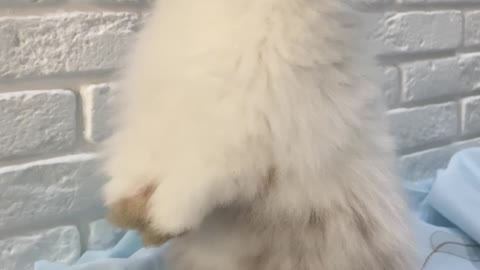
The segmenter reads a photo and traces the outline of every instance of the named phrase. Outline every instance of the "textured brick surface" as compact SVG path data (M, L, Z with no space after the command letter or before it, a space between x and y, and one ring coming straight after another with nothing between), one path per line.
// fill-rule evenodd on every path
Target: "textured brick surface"
M458 117L457 112L457 105L454 103L445 103L447 104L433 105L409 109L399 109L389 113L389 118L391 122L391 129L396 138L398 148L403 150L408 149L412 149L436 142L440 142L451 139L457 134Z
M15 236L0 240L0 269L9 270L28 270L33 269L33 264L38 260L48 260L66 263L71 263L79 257L81 249L80 242L80 236L78 231L75 227L69 226L64 227L58 227L43 231L38 231L30 233L26 235Z
M99 196L99 191L103 181L102 177L97 173L97 161L94 155L81 154L45 160L19 165L0 168L0 185L2 189L2 196L0 196L0 228L11 227L17 224L23 224L71 213L94 206L100 205Z
M0 36L7 37L2 41L4 49L0 51L0 78L17 78L77 72L98 71L117 67L118 60L124 53L128 41L139 24L140 18L136 13L90 12L73 12L69 13L57 13L45 16L6 17L0 18Z
M25 91L0 94L0 159L10 157L29 155L67 149L73 145L76 136L75 97L72 92L63 90L49 90L45 91Z
M401 13L388 13L378 18L373 17L368 21L371 26L371 32L369 38L375 46L384 53L410 53L431 51L451 49L455 49L462 42L462 17L460 11L444 11L420 12L416 11Z
M435 99L435 98L478 90L480 81L480 54L466 54L458 57L454 57L431 60L414 62L403 65L402 69L403 73L404 97L404 101L414 101Z
M466 46L469 46L480 45L480 11L476 10L477 11L470 11L465 13L465 31L464 42Z

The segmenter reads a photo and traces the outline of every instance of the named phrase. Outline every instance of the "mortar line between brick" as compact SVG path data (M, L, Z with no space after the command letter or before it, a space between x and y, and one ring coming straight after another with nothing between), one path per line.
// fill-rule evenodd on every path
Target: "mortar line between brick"
M86 154L97 154L98 150L96 145L83 144L85 145L80 145L76 147L62 151L49 152L45 153L37 154L23 156L17 157L19 156L8 157L8 159L0 160L0 168L21 165L33 162L52 159L64 157L69 156L81 155Z
M411 101L405 101L401 102L397 108L404 109L408 109L420 107L425 107L425 106L442 104L457 101L457 99L461 99L480 95L480 91L472 91L474 92L457 93L450 95L446 95L444 96L431 98L423 100Z
M19 16L42 15L54 13L65 12L129 12L140 13L144 12L148 10L148 6L140 5L133 5L117 4L105 5L84 4L80 4L64 3L55 5L50 4L48 5L34 6L26 4L20 4L5 6L7 5L0 5L0 16Z
M451 11L458 11L462 9L480 9L480 3L431 3L405 4L397 3L395 6L395 12L428 12Z
M80 94L81 89L77 89L74 93L76 100L76 110L75 114L76 118L76 137L75 144L73 145L79 146L88 144L88 143L85 139L84 133L85 129L85 123L84 114L83 101L81 93Z
M462 9L461 12L462 13L461 20L461 40L459 45L459 49L461 49L465 48L465 38L466 40L465 33L466 26L465 19L466 21L465 14L465 10Z
M89 223L84 223L87 221L83 221L76 226L78 231L79 231L80 239L81 254L83 254L88 248L88 243L90 235L90 228L88 224ZM90 222L94 220L89 221Z
M434 146L427 148L422 149L418 149L415 151L408 152L404 153L398 153L399 157L411 156L412 155L424 153L430 151L437 150L448 147L453 147L464 144L475 143L480 143L480 136L476 136L478 137L473 137L471 138L454 141L448 144L446 144Z
M415 52L395 53L381 54L376 57L381 64L388 65L400 65L418 61L439 59L444 58L453 57L457 55L457 49L448 49L446 50L434 50L422 52Z
M401 65L396 65L397 69L398 67L399 77L399 81L400 87L399 99L396 107L398 107L402 106L402 105L407 98L407 95L405 87L406 83L405 82L405 77L403 69L399 66Z
M399 151L398 151L401 156L406 155L412 154L418 152L426 151L430 149L440 148L451 145L452 144L458 141L456 139L456 135L451 137L447 138L433 142L428 142L422 145L409 148L405 149L399 149Z
M70 89L76 92L82 85L96 84L110 82L115 76L115 70L104 70L94 73L74 73L41 77L33 78L24 78L15 80L3 81L0 80L0 93L27 90L39 90L62 89Z
M462 98L458 97L454 100L456 104L457 122L457 129L456 140L460 140L462 136L462 132L464 124L463 121L464 121L462 111L462 106L461 99Z
M480 52L480 45L477 45L473 46L464 46L461 48L457 49L457 54L479 54Z

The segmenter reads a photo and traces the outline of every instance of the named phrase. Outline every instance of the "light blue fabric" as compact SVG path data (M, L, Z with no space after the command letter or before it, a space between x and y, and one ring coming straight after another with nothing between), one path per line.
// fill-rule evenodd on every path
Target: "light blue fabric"
M418 258L420 267L425 264L425 269L430 270L480 270L480 148L472 148L461 151L452 157L447 168L439 171L435 180L426 180L418 182L408 182L404 184L409 201L414 223ZM438 251L433 253L434 249Z
M161 254L165 247L147 249L142 247L142 241L139 235L133 231L129 231L125 235L112 249L103 251L86 251L77 262L71 266L65 264L46 262L48 261L40 261L35 264L35 270L160 270L164 269Z
M447 168L438 172L437 178L416 182L406 182L404 186L409 200L415 229L416 245L419 265L417 269L434 270L480 270L480 209L480 148L471 148L457 153L451 160ZM161 253L165 247L146 249L141 247L141 238L134 232L128 232L112 250L98 251L87 251L73 266L42 261L35 263L35 270L164 270Z

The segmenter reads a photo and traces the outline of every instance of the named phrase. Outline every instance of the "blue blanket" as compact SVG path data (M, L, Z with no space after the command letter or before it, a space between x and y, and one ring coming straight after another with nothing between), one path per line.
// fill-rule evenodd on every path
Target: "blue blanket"
M405 182L405 188L410 204L415 230L418 264L418 269L435 270L480 270L480 206L480 148L472 148L460 152L453 156L447 168L438 172L436 179L431 179L418 182ZM161 254L165 247L147 249L143 248L140 237L134 232L128 232L112 249L101 251L88 251L73 265L66 265L41 261L35 263L35 270L145 270L159 270L164 268Z

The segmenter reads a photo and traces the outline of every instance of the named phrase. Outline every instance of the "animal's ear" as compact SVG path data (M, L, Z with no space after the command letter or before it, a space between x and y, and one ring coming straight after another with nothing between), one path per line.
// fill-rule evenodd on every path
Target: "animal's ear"
M148 186L135 195L121 200L110 205L107 219L113 224L122 228L129 229L137 230L141 231L146 230L149 225L148 214L148 202L150 198L155 190L155 187L151 186Z

